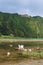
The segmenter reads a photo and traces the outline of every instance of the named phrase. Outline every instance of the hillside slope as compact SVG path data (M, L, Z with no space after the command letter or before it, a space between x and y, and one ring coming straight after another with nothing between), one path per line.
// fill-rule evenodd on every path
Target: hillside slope
M0 36L3 35L12 35L16 37L22 37L35 38L43 38L43 17L38 16L30 17L24 17L16 13L15 14L5 13L0 12Z

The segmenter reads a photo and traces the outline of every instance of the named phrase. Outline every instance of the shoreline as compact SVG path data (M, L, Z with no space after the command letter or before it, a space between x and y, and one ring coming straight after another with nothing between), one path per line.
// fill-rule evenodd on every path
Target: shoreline
M0 39L0 42L12 42L10 43L15 42L43 42L43 39Z
M34 65L32 64L37 65L43 65L43 59L39 59L41 60L24 60L20 61L16 62L18 61L14 62L8 62L0 63L0 65L22 65L20 64L28 65L26 64L31 65L31 64Z

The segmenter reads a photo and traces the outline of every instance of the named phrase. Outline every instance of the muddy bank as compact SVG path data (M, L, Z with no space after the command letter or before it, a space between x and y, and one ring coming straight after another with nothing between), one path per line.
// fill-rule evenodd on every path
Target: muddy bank
M18 62L8 62L0 63L0 65L43 65L43 59L39 60L26 60Z

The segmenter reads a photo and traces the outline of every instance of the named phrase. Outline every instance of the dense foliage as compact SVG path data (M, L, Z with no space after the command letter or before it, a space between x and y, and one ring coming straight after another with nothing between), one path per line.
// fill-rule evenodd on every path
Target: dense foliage
M43 17L38 16L30 17L24 17L16 13L15 14L5 13L0 12L0 36L3 35L9 35L17 37L22 37L35 38L43 38Z

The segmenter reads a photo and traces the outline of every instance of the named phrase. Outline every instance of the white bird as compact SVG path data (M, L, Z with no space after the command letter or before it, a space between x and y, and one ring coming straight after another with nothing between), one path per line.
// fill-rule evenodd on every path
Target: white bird
M32 50L32 49L28 49L30 53Z
M13 47L13 45L8 45L11 47Z
M27 51L27 49L24 49L24 51Z
M7 52L7 56L10 56L11 53L9 52Z
M24 49L24 45L18 45L19 50L23 50Z

